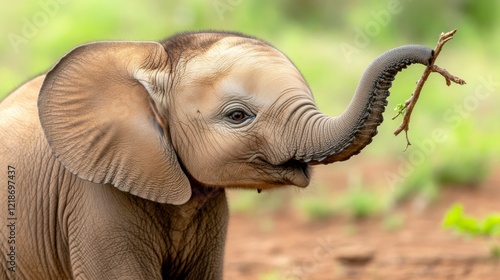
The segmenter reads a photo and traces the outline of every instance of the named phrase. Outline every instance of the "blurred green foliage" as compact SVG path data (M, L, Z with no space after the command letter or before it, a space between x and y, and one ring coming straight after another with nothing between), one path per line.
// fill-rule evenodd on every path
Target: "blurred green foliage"
M295 200L296 207L307 219L312 220L320 220L330 218L339 212L338 206L333 203L331 199L324 195L319 196L307 196L301 197Z
M379 212L381 205L380 197L372 190L367 188L364 188L359 185L351 185L347 191L339 200L340 209L342 209L347 215L356 220L364 219L370 217Z
M425 157L422 163L414 166L405 178L398 183L393 194L394 202L400 202L416 196L428 202L435 200L438 196L441 188L446 187L476 187L480 186L490 173L492 163L494 159L494 150L495 145L488 142L489 134L483 135L472 126L470 122L462 124L455 129L447 136L446 145L442 145L436 149L435 154Z
M426 202L430 202L434 201L437 197L439 193L438 186L434 176L432 167L428 164L424 164L418 167L405 178L401 183L397 185L393 193L392 200L393 198L393 203L400 203L405 201L412 197L416 196L420 199L422 199Z
M330 186L324 185L318 185L314 186L315 190L314 195L296 196L294 202L295 208L309 220L321 220L331 218L335 216L345 216L350 218L354 221L362 220L366 218L373 217L381 213L381 211L388 207L389 200L385 199L385 195L374 191L374 190L366 187L366 185L357 178L351 177L348 183L346 190L332 197L329 193L331 193Z
M482 220L473 217L465 214L464 211L463 206L459 204L455 204L448 210L446 214L443 222L443 226L448 229L452 229L458 233L467 235L472 236L484 236L488 237L493 236L500 236L500 214L491 214L486 217Z
M396 213L389 213L383 218L382 223L383 228L389 231L393 231L398 230L404 226L405 220L403 215Z
M273 270L262 274L258 276L258 279L261 280L279 280L283 278L280 272L276 271Z
M500 246L496 237L500 236L500 213L492 213L488 215L483 219L479 219L464 213L464 207L460 204L456 204L449 208L444 218L443 223L444 228L452 230L456 233L474 238L486 238L489 243L490 256L496 259L500 259Z
M479 1L468 0L422 1L400 0L358 1L292 0L265 1L261 0L190 0L101 1L51 0L7 2L2 0L0 32L2 39L0 46L0 99L29 78L47 71L62 56L77 45L98 40L160 40L177 32L208 29L240 31L267 40L290 57L308 80L320 109L331 115L341 114L351 98L357 82L367 64L380 53L395 46L412 43L434 46L439 34L456 28L460 31L446 47L436 63L468 81L466 86L446 87L441 77L432 74L414 111L409 138L415 142L428 139L434 130L443 130L447 137L445 141L434 143L434 148L425 153L423 162L412 166L392 195L399 198L421 193L430 199L437 196L439 187L444 184L479 184L488 174L489 167L500 154L500 130L497 122L500 118L500 111L496 107L500 102L500 55L498 51L500 44L500 2L491 0ZM407 157L420 148L414 144L403 154L406 141L403 136L394 139L392 132L399 124L400 118L395 122L388 121L380 127L378 135L360 156L370 156L384 160ZM398 75L391 91L389 109L408 98L423 70L422 66L414 66ZM352 206L354 216L363 216L372 211L369 193L366 198L363 190L354 189L345 196L345 203ZM336 210L331 207L316 207L314 202L305 200L299 207L319 217L332 215ZM246 211L255 206L257 194L242 194L231 208ZM278 209L280 204L279 194L263 204L277 206L260 206ZM386 120L393 116L392 110L387 110Z

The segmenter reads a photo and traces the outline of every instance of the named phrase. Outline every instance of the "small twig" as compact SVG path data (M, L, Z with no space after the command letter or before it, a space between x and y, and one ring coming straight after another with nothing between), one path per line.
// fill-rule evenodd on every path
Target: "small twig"
M440 53L444 44L453 38L453 36L456 32L456 29L446 33L441 33L436 46L434 50L434 54L429 64L426 68L422 76L419 80L415 89L409 99L405 101L404 106L398 110L398 113L393 119L404 113L403 121L399 127L393 132L397 136L400 132L404 130L406 135L407 145L405 151L411 144L408 137L408 133L410 120L412 112L417 102L424 84L429 76L432 72L436 72L442 75L445 79L448 86L453 82L461 85L465 85L465 81L451 74L446 70L434 64L436 59Z
M461 85L463 85L467 83L462 79L451 74L445 69L440 67L436 65L432 65L432 72L436 72L440 74L445 78L447 86L451 86L451 82Z

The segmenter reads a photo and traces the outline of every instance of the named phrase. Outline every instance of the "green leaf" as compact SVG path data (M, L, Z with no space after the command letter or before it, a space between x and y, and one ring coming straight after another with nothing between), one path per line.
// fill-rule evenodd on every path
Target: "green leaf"
M396 111L400 114L403 115L406 113L406 109L403 103L399 103L399 105L398 103L394 109Z

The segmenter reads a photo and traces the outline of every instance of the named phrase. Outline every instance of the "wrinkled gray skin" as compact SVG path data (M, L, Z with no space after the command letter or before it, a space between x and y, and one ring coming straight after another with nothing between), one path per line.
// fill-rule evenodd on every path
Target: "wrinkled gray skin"
M433 51L423 46L404 46L383 54L368 67L349 106L343 114L332 119L317 111L309 88L300 73L282 53L262 41L239 34L208 32L177 35L162 42L102 42L80 46L65 56L46 74L29 81L7 97L0 105L1 193L0 278L45 279L221 279L224 247L228 215L224 188L266 189L289 185L305 187L309 184L309 166L346 160L370 143L380 123L391 83L398 71L413 63L428 64ZM15 244L8 244L10 233L7 227L7 165L15 167ZM15 245L15 272L10 271L6 252L10 252L10 245Z

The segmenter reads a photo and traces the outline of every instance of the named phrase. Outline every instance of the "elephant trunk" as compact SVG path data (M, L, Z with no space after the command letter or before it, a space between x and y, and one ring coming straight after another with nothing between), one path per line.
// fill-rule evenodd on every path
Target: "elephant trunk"
M383 122L383 115L389 94L389 90L397 73L413 63L428 65L433 55L433 50L425 46L409 45L396 48L386 52L374 60L365 71L359 83L354 96L347 108L340 116L331 118L320 113L316 110L309 110L306 131L297 135L303 135L296 147L294 159L303 162L311 164L326 164L346 160L360 152L365 146L369 144L377 133L377 127Z

